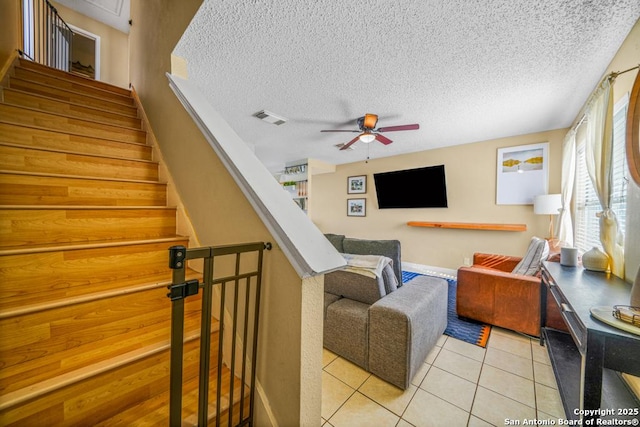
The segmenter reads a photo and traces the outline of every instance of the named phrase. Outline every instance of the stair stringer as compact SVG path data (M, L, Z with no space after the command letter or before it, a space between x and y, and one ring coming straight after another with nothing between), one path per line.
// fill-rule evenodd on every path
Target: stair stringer
M164 160L156 138L145 111L139 97L134 87L131 87L132 96L139 113L142 124L142 129L147 133L147 145L152 146L152 159L158 162L159 168L159 181L167 184L167 205L176 208L176 230L177 234L189 237L189 247L198 247L202 246L198 238L188 213L182 202L170 172L168 169ZM197 271L202 272L195 264L189 265Z

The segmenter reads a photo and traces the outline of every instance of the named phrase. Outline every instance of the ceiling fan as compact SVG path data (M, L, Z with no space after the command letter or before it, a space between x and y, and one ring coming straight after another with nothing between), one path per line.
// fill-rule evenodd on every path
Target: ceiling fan
M378 120L378 116L374 114L365 114L364 116L357 119L359 130L321 130L321 132L357 132L361 133L349 142L341 146L340 150L348 149L351 145L358 141L369 143L376 140L386 145L394 142L381 133L387 132L411 130L415 130L419 129L419 124L413 124L375 128Z

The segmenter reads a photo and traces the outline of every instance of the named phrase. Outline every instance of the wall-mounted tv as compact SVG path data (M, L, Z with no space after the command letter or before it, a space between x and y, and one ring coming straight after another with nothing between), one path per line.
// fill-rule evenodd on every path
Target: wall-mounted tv
M373 174L379 209L407 208L447 208L447 200L445 170L444 165L434 166L412 169L378 173Z

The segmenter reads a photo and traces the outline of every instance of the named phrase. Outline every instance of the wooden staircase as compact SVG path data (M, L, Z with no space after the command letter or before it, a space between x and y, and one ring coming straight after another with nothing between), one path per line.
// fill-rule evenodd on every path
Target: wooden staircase
M188 244L188 238L176 235L176 208L167 206L167 184L160 181L146 122L131 91L18 59L4 80L0 110L0 426L168 425L170 302L166 295L172 272L168 267L168 247ZM185 301L185 342L183 400L183 425L196 425L200 311L200 299L193 297ZM230 405L236 413L238 404L228 404L229 390L221 390L224 422L228 419ZM236 379L233 395L239 397L245 390ZM212 345L212 368L217 366L217 345ZM213 321L212 344L218 339L217 322ZM215 397L215 381L211 381L211 392Z

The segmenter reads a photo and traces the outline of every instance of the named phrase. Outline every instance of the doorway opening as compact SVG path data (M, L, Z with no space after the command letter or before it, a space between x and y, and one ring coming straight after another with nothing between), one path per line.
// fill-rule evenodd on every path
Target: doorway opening
M70 27L73 31L73 36L71 54L71 72L85 76L96 80L100 80L100 36L94 34L80 28L70 25Z

